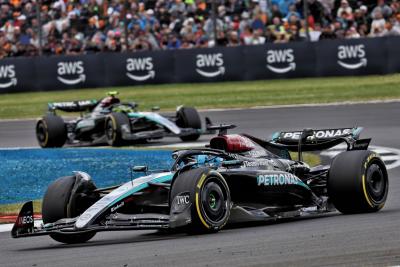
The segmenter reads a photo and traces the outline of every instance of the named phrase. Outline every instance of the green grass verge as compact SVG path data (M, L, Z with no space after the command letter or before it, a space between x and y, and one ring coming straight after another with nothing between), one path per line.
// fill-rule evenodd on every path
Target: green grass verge
M47 102L92 99L103 97L108 90L119 90L121 99L127 101L137 101L142 109L148 109L155 105L160 106L162 110L174 110L176 106L182 104L199 108L225 108L293 104L316 103L324 103L350 101L359 101L400 98L400 74L393 75L356 77L316 78L280 80L213 83L191 84L148 85L144 86L70 90L66 91L45 92L2 94L0 98L0 118L30 118L42 115L46 110Z
M6 204L0 205L0 215L15 214L17 214L20 210L23 204L24 203L17 203L15 204ZM303 160L309 164L311 166L315 166L321 163L321 160L319 156L313 153L304 153L303 156ZM41 209L42 201L40 200L34 200L33 202L34 208L34 212L37 213L41 213ZM293 159L297 159L297 153L292 152L291 155Z
M310 165L312 167L316 166L321 164L321 160L320 156L314 153L303 153L303 161ZM291 156L293 160L297 160L298 159L298 155L297 152L290 152Z
M13 204L6 204L0 205L0 215L15 214L19 212L21 208L24 203L17 203ZM36 213L41 212L41 208L42 202L41 200L35 200L33 201L34 211Z

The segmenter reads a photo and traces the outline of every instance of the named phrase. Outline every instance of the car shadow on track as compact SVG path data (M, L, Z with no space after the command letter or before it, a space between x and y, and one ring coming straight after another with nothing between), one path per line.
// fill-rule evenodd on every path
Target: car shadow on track
M60 244L50 240L50 237L41 237L44 238L48 238L48 245L19 249L17 251L37 251L57 249L66 249L103 246L127 244L133 243L165 241L166 240L175 240L195 237L200 235L188 234L180 230L164 230L160 231L147 231L143 233L143 231L124 231L118 233L124 233L124 235L119 234L118 236L99 236L98 238L88 242L79 244ZM225 233L241 229L257 227L265 227L292 222L294 223L304 221L326 219L344 216L368 216L373 215L376 213L368 214L363 214L343 215L338 212L332 212L330 213L309 215L302 217L286 218L282 218L278 220L270 221L249 222L229 224L220 232ZM379 212L380 216L384 214L389 217L398 215L399 209L395 209L385 209ZM210 233L208 234L202 234L200 236L214 235L219 233ZM132 233L132 235L126 234L127 232ZM110 234L111 232L106 233Z
M256 227L260 227L272 225L276 225L291 222L295 222L313 219L322 219L330 217L333 217L341 214L337 212L330 212L328 213L320 214L306 215L301 217L283 218L267 221L248 222L238 223L231 224L226 226L224 229L234 229L243 228Z
M60 244L58 243L54 244L49 237L49 245L22 249L17 251L36 251L56 249L67 249L85 247L105 246L112 245L146 242L164 241L167 240L175 240L185 238L190 238L196 236L196 234L188 234L185 232L177 230L164 230L160 231L156 231L143 233L139 231L127 231L124 233L130 232L135 235L124 235L121 239L121 236L111 238L109 237L100 237L94 240L79 244ZM223 229L230 230L255 227L263 227L271 225L275 225L283 223L314 219L321 219L339 215L339 213L333 213L314 215L310 215L306 217L284 218L278 220L270 221L251 222L237 223L228 225ZM217 233L210 233L208 234L200 234L203 236L219 234Z

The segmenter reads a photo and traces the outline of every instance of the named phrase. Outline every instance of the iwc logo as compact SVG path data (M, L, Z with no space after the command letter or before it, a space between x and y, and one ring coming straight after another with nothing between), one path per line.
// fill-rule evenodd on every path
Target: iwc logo
M57 75L58 73L57 79L61 82L67 85L76 85L76 84L85 82L86 78L85 74L84 73L84 65L82 61L73 61L69 62L59 62L57 65Z
M216 77L220 75L224 75L225 71L224 62L222 53L216 53L212 54L198 54L196 57L196 72L202 76L208 78Z
M153 59L150 57L146 57L142 58L128 58L126 61L126 73L127 77L135 81L145 81L149 79L154 79L155 77L154 65L152 61Z

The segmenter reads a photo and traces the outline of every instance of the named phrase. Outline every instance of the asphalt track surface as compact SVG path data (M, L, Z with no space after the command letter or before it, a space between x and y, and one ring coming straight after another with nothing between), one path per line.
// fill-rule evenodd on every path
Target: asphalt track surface
M335 265L358 266L391 266L400 264L400 167L389 171L390 186L388 200L383 210L373 214L343 215L336 213L316 218L293 220L257 225L241 225L228 228L216 234L197 236L191 236L184 234L166 234L153 231L139 231L100 233L88 243L80 245L63 245L55 242L48 237L37 237L26 239L12 239L8 233L0 233L0 266L269 266L328 266ZM210 112L203 112L203 116L209 116L217 123L233 123L241 126L231 132L246 132L262 137L268 137L276 130L302 129L306 127L317 128L344 127L359 125L365 127L364 137L373 137L372 145L400 148L400 102L386 104L369 104L334 106L241 110ZM33 130L34 121L8 121L0 123L0 147L36 146ZM175 139L167 139L160 143L172 143ZM203 136L202 141L208 139Z

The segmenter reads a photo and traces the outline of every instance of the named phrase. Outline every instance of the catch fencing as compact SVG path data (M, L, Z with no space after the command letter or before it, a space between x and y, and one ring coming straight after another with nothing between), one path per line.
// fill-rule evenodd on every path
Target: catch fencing
M102 53L77 56L62 56L23 58L8 58L0 60L0 93L6 93L26 91L41 91L60 90L74 88L84 88L138 85L142 84L187 83L226 81L236 81L266 79L280 79L304 77L346 76L396 73L400 72L400 37L376 38L340 40L327 40L314 43L306 42L294 42L283 44L268 44L256 46L222 47L199 49L138 52L132 53Z

